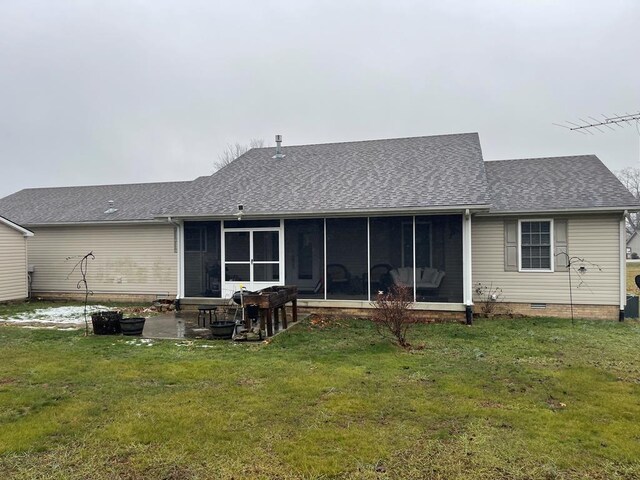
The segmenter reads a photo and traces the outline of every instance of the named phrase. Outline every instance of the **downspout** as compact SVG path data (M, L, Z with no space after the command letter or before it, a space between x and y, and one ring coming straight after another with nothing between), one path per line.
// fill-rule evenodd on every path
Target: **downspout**
M619 279L620 293L620 303L619 320L620 322L624 321L626 301L626 226L625 222L629 212L625 210L620 221L619 235L620 247L620 266L619 271L620 275Z
M463 216L463 294L465 305L465 319L467 325L472 325L473 321L473 303L472 280L472 246L471 217L469 209L466 209Z
M180 310L180 301L182 293L182 278L183 272L182 245L181 224L173 220L171 216L167 216L167 223L174 225L176 228L174 232L174 243L176 246L175 250L177 255L177 274L176 297L175 302L176 310Z

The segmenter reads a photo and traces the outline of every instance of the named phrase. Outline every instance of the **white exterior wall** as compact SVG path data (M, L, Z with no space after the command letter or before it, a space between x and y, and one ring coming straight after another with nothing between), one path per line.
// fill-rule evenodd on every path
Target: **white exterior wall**
M89 260L87 280L89 287L95 294L151 295L175 297L177 282L177 258L174 225L77 226L43 227L32 229L36 235L30 240L28 256L29 264L35 267L32 283L32 294L58 292L78 293L77 283L80 279L79 270L68 276L74 266L86 253L93 251L96 260Z
M20 232L0 222L0 301L6 301L26 298L28 294L27 265L27 238Z
M505 302L526 303L548 303L569 304L568 272L565 270L552 272L528 272L504 271L504 217L474 217L472 224L473 248L473 283L491 284L502 289ZM582 286L578 274L572 271L573 297L574 304L597 305L619 305L620 299L620 223L621 215L582 216L558 217L568 219L568 252L570 256L577 256L599 266L602 270L586 263L587 272L582 278Z

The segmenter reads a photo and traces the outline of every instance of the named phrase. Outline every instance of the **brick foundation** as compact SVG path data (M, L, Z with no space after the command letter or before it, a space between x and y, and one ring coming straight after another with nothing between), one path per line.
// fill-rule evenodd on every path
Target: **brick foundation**
M496 316L508 314L530 317L548 317L571 318L571 307L567 304L546 304L546 308L533 308L531 303L517 303L505 302L496 306ZM574 319L619 320L619 307L615 305L573 305ZM360 318L370 318L373 312L371 308L325 307L304 307L298 306L299 315L317 314L321 315ZM150 303L164 297L151 294L97 293L89 297L92 302L113 302ZM461 311L418 310L412 310L414 317L421 322L429 323L436 322L465 322L465 313ZM84 301L84 294L80 292L34 292L32 298L51 300L63 300ZM202 303L208 303L221 305L228 303L228 299L203 299ZM182 303L182 309L195 311L197 303ZM481 305L477 303L474 307L474 316L480 315ZM290 305L287 310L290 316Z
M370 318L373 313L374 309L368 308L350 308L328 307L298 307L298 315L303 316L313 314L331 316L337 316L355 318ZM449 322L465 322L465 313L456 311L415 310L411 310L412 314L416 320L422 323ZM288 315L291 310L287 308Z
M115 302L138 303L149 303L164 298L175 299L175 297L169 297L151 294L134 294L112 293L95 293L89 296L90 303L103 302ZM72 292L33 292L31 298L36 299L59 301L67 300L68 301L84 301L85 295L79 291L78 293Z
M535 308L529 303L514 303L506 302L496 306L496 315L502 314L508 312L519 316L534 317L546 317L571 318L571 306L567 304L546 304L546 308ZM579 319L614 320L618 320L620 311L619 306L613 305L573 305L573 310L574 318ZM481 310L481 304L474 306L474 312L479 313Z

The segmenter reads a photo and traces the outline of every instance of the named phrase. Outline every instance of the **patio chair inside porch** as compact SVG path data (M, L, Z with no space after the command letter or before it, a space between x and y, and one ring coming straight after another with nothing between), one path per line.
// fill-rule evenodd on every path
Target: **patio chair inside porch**
M446 272L428 267L418 268L415 273L416 289L419 290L437 290L439 287ZM395 285L402 285L412 287L413 285L414 271L412 267L402 267L389 271Z
M351 286L351 274L343 264L335 263L327 265L327 279L328 277L327 288L328 292L332 293L336 293L340 292L345 293L349 293Z

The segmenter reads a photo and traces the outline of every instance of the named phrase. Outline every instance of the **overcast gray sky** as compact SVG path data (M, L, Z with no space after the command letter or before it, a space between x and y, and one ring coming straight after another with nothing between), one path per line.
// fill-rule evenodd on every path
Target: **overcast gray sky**
M185 180L212 173L212 165L227 144L261 137L272 145L274 133L283 133L285 145L478 131L486 159L495 159L595 153L612 169L640 165L639 139L634 127L587 137L552 126L554 122L640 111L640 1L532 1L228 1L59 1L0 0L0 179L0 197L28 187Z

